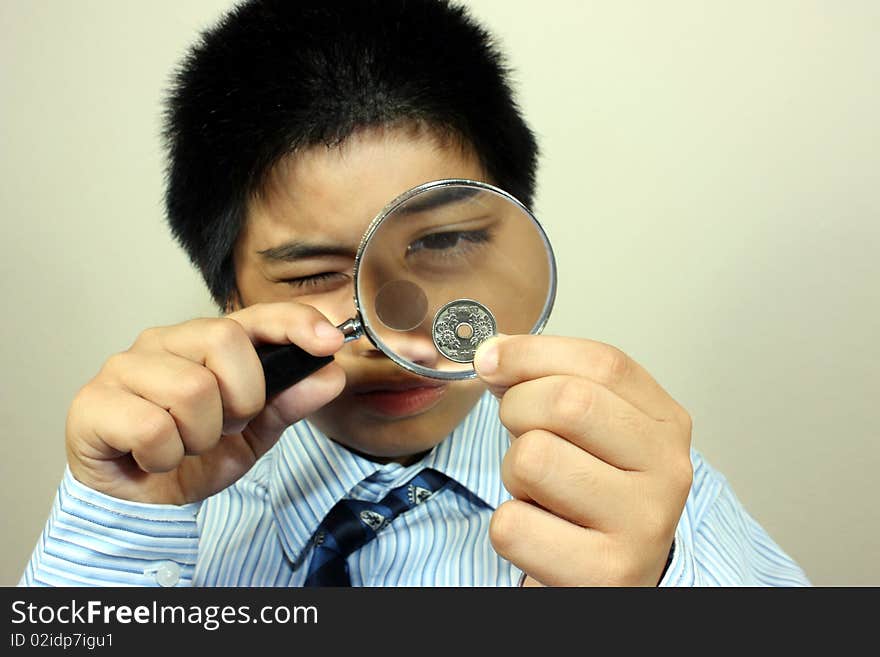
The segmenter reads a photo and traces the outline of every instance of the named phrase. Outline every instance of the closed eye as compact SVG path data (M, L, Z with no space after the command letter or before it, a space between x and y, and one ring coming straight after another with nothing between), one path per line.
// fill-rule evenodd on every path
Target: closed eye
M284 283L298 290L313 292L320 290L328 290L333 289L350 280L351 276L348 274L340 272L322 272L314 275L283 279L279 281Z

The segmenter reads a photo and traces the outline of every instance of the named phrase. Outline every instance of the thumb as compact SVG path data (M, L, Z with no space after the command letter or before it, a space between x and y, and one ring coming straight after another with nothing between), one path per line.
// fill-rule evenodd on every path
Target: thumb
M499 365L499 343L506 336L503 334L496 334L480 344L475 352L473 362L476 373L481 378L495 397L500 399L506 391L508 387L491 384L485 378L495 373Z
M242 434L249 444L258 458L271 448L277 441L282 433L291 425L316 411L331 401L341 393L345 385L346 379L344 370L337 363L330 363L313 374L275 396L259 415L252 420Z

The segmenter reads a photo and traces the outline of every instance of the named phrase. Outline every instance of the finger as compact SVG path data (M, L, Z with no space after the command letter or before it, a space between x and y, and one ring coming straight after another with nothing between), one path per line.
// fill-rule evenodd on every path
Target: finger
M344 369L335 363L330 363L315 373L274 397L266 407L247 427L242 434L257 456L261 456L273 446L286 428L324 406L341 393L346 381Z
M184 457L184 447L175 422L168 412L143 398L119 388L106 385L92 385L82 389L80 401L71 415L73 434L81 436L80 455L86 458L101 460L115 459L130 453L141 469L146 472L166 472L175 469ZM102 409L113 408L114 412L89 412L89 409ZM84 436L77 432L85 428Z
M499 505L492 517L489 530L491 543L498 554L514 564L540 583L549 586L593 586L602 585L613 581L608 565L610 561L608 555L611 550L609 541L601 532L575 525L531 504L518 500L512 500Z
M656 421L610 390L586 378L556 375L519 383L508 389L501 399L499 411L501 421L515 437L533 430L543 429L563 437L575 445L614 467L626 470L644 470L656 463L662 452L664 442L677 444L676 433L663 423Z
M293 302L256 304L230 314L226 317L240 324L252 342L279 344L291 343L296 344L314 356L324 356L333 354L341 348L344 342L344 335L325 316L312 306Z
M210 370L185 358L167 352L151 353L128 351L111 357L103 368L104 373L133 394L137 395L167 411L174 422L187 454L199 454L213 448L221 436L223 421L223 407L217 381Z
M220 388L224 411L224 434L239 432L265 405L265 380L262 366L253 345L263 343L294 343L314 355L321 356L333 354L344 344L344 336L320 312L308 305L291 302L266 304L257 304L231 314L224 318L192 320L175 326L146 330L136 341L134 349L164 350L203 364L213 372Z
M551 375L568 375L585 377L611 390L634 406L656 419L673 419L680 408L668 394L642 367L617 348L606 344L585 339L540 335L495 336L481 344L475 355L474 365L479 376L494 390L505 389L522 382Z
M617 470L562 438L547 431L534 430L513 441L502 461L501 474L503 483L512 496L523 501L532 501L554 514L577 525L607 531L614 531L628 515L627 503L633 498L631 474Z
M261 364L248 334L240 324L230 319L218 318L193 320L177 325L144 331L138 338L130 351L148 351L154 353L170 353L203 366L213 374L219 390L222 404L222 434L231 434L240 431L250 419L262 410L265 403L265 380Z

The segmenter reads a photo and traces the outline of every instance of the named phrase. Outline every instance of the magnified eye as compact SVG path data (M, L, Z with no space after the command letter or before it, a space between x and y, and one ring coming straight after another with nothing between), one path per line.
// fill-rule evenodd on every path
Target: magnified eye
M472 363L476 348L486 338L496 333L513 334L537 333L543 328L552 306L557 284L553 253L543 229L528 208L502 190L483 183L460 179L445 179L419 185L393 200L370 224L358 248L353 269L354 299L363 332L373 346L396 364L417 375L442 380L464 380L478 377Z
M445 251L444 255L462 255L470 251L473 247L489 242L491 237L488 228L469 231L451 231L432 233L424 236L412 242L407 249L407 255L414 254L420 251L430 251L437 255Z

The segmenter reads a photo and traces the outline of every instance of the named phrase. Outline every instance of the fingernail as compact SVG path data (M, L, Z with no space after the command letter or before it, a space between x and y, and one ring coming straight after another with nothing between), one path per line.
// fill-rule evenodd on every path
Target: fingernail
M497 339L489 339L478 347L477 351L474 358L474 364L475 368L480 375L491 375L497 370L499 362L499 355L497 343Z
M339 329L328 322L322 322L317 323L314 327L315 334L320 338L324 340L328 340L337 337L340 333Z

